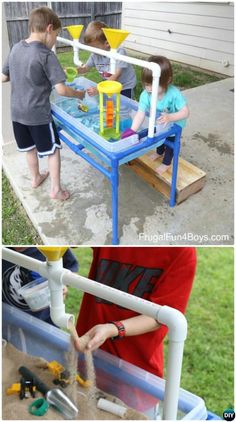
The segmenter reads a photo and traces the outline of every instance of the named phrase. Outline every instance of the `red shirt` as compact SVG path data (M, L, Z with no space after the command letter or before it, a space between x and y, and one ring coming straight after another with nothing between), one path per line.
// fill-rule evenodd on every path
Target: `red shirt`
M94 249L93 261L90 269L89 278L161 305L167 305L175 308L184 313L191 290L196 268L196 255L195 248L187 247L99 247ZM163 377L163 368L164 364L163 353L163 340L168 330L164 325L155 331L140 335L127 337L116 341L108 339L100 348L123 359L156 375ZM138 315L133 311L125 309L119 306L85 293L83 299L77 323L77 331L80 336L84 334L95 325L115 321L123 320Z

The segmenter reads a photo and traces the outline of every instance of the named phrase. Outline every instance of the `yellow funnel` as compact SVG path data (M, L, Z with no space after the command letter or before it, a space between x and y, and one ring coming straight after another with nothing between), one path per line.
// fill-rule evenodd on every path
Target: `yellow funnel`
M129 32L124 30L108 28L102 28L103 31L111 48L116 49L118 48L120 44L124 41L129 34Z
M67 29L73 39L79 39L81 33L83 29L84 25L69 25L71 26L67 26L63 28Z
M53 247L41 246L37 248L39 249L39 251L46 257L48 261L56 261L60 259L64 254L68 248L69 247Z
M118 94L121 92L122 88L122 84L116 81L110 81L106 80L99 83L97 85L98 92L101 93L109 95Z

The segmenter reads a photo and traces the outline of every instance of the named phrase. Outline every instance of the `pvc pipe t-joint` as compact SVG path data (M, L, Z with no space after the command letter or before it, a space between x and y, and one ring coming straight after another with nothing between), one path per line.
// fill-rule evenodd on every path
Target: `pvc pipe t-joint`
M48 271L48 283L50 291L50 315L52 320L55 324L61 328L69 328L70 323L74 323L74 316L65 312L65 305L63 299L63 283L62 279L64 274L71 271L63 268L62 263L62 258L57 261L47 261Z

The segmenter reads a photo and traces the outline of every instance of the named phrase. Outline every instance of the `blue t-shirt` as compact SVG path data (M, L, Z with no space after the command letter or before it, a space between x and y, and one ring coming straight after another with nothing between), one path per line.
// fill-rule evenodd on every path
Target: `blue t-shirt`
M157 113L165 112L168 113L175 113L181 110L187 103L186 99L178 88L173 85L169 85L161 100L158 99L157 104ZM150 111L151 103L151 94L145 90L140 94L139 105L139 110L145 112L145 113ZM175 122L183 128L186 126L186 119Z

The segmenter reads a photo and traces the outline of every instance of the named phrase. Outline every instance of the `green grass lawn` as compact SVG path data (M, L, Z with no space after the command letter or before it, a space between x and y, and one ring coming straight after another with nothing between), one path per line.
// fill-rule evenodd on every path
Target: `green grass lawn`
M207 408L221 416L224 410L229 407L233 407L233 358L234 354L233 345L233 299L234 295L233 274L233 248L206 247L208 248L198 248L198 263L197 272L186 315L188 322L188 335L185 347L181 386L187 390L201 397L205 400ZM92 250L88 248L79 248L73 250L80 263L80 274L87 277L92 257ZM75 289L69 288L69 297L66 302L67 311L72 312L77 316L81 300L82 294ZM167 340L165 346L165 356L167 353Z
M41 239L37 232L34 228L23 207L13 191L8 180L6 176L2 172L2 243L6 245L27 245L42 244Z
M41 240L27 216L20 202L10 186L5 176L3 179L2 199L3 221L2 227L3 233L3 244L29 244L42 243ZM223 78L218 75L214 75L201 72L179 64L173 63L174 77L174 83L182 89L192 88L200 85L219 80ZM66 51L68 52L58 53L58 58L63 68L69 66L73 66L73 56L72 51ZM141 68L135 65L135 69L137 77L137 85L135 91L135 99L138 100L142 89L140 80ZM96 82L102 81L96 69L92 69L84 76ZM80 58L84 63L89 56L89 52L81 51L80 54ZM143 56L137 55L137 57L143 58Z

